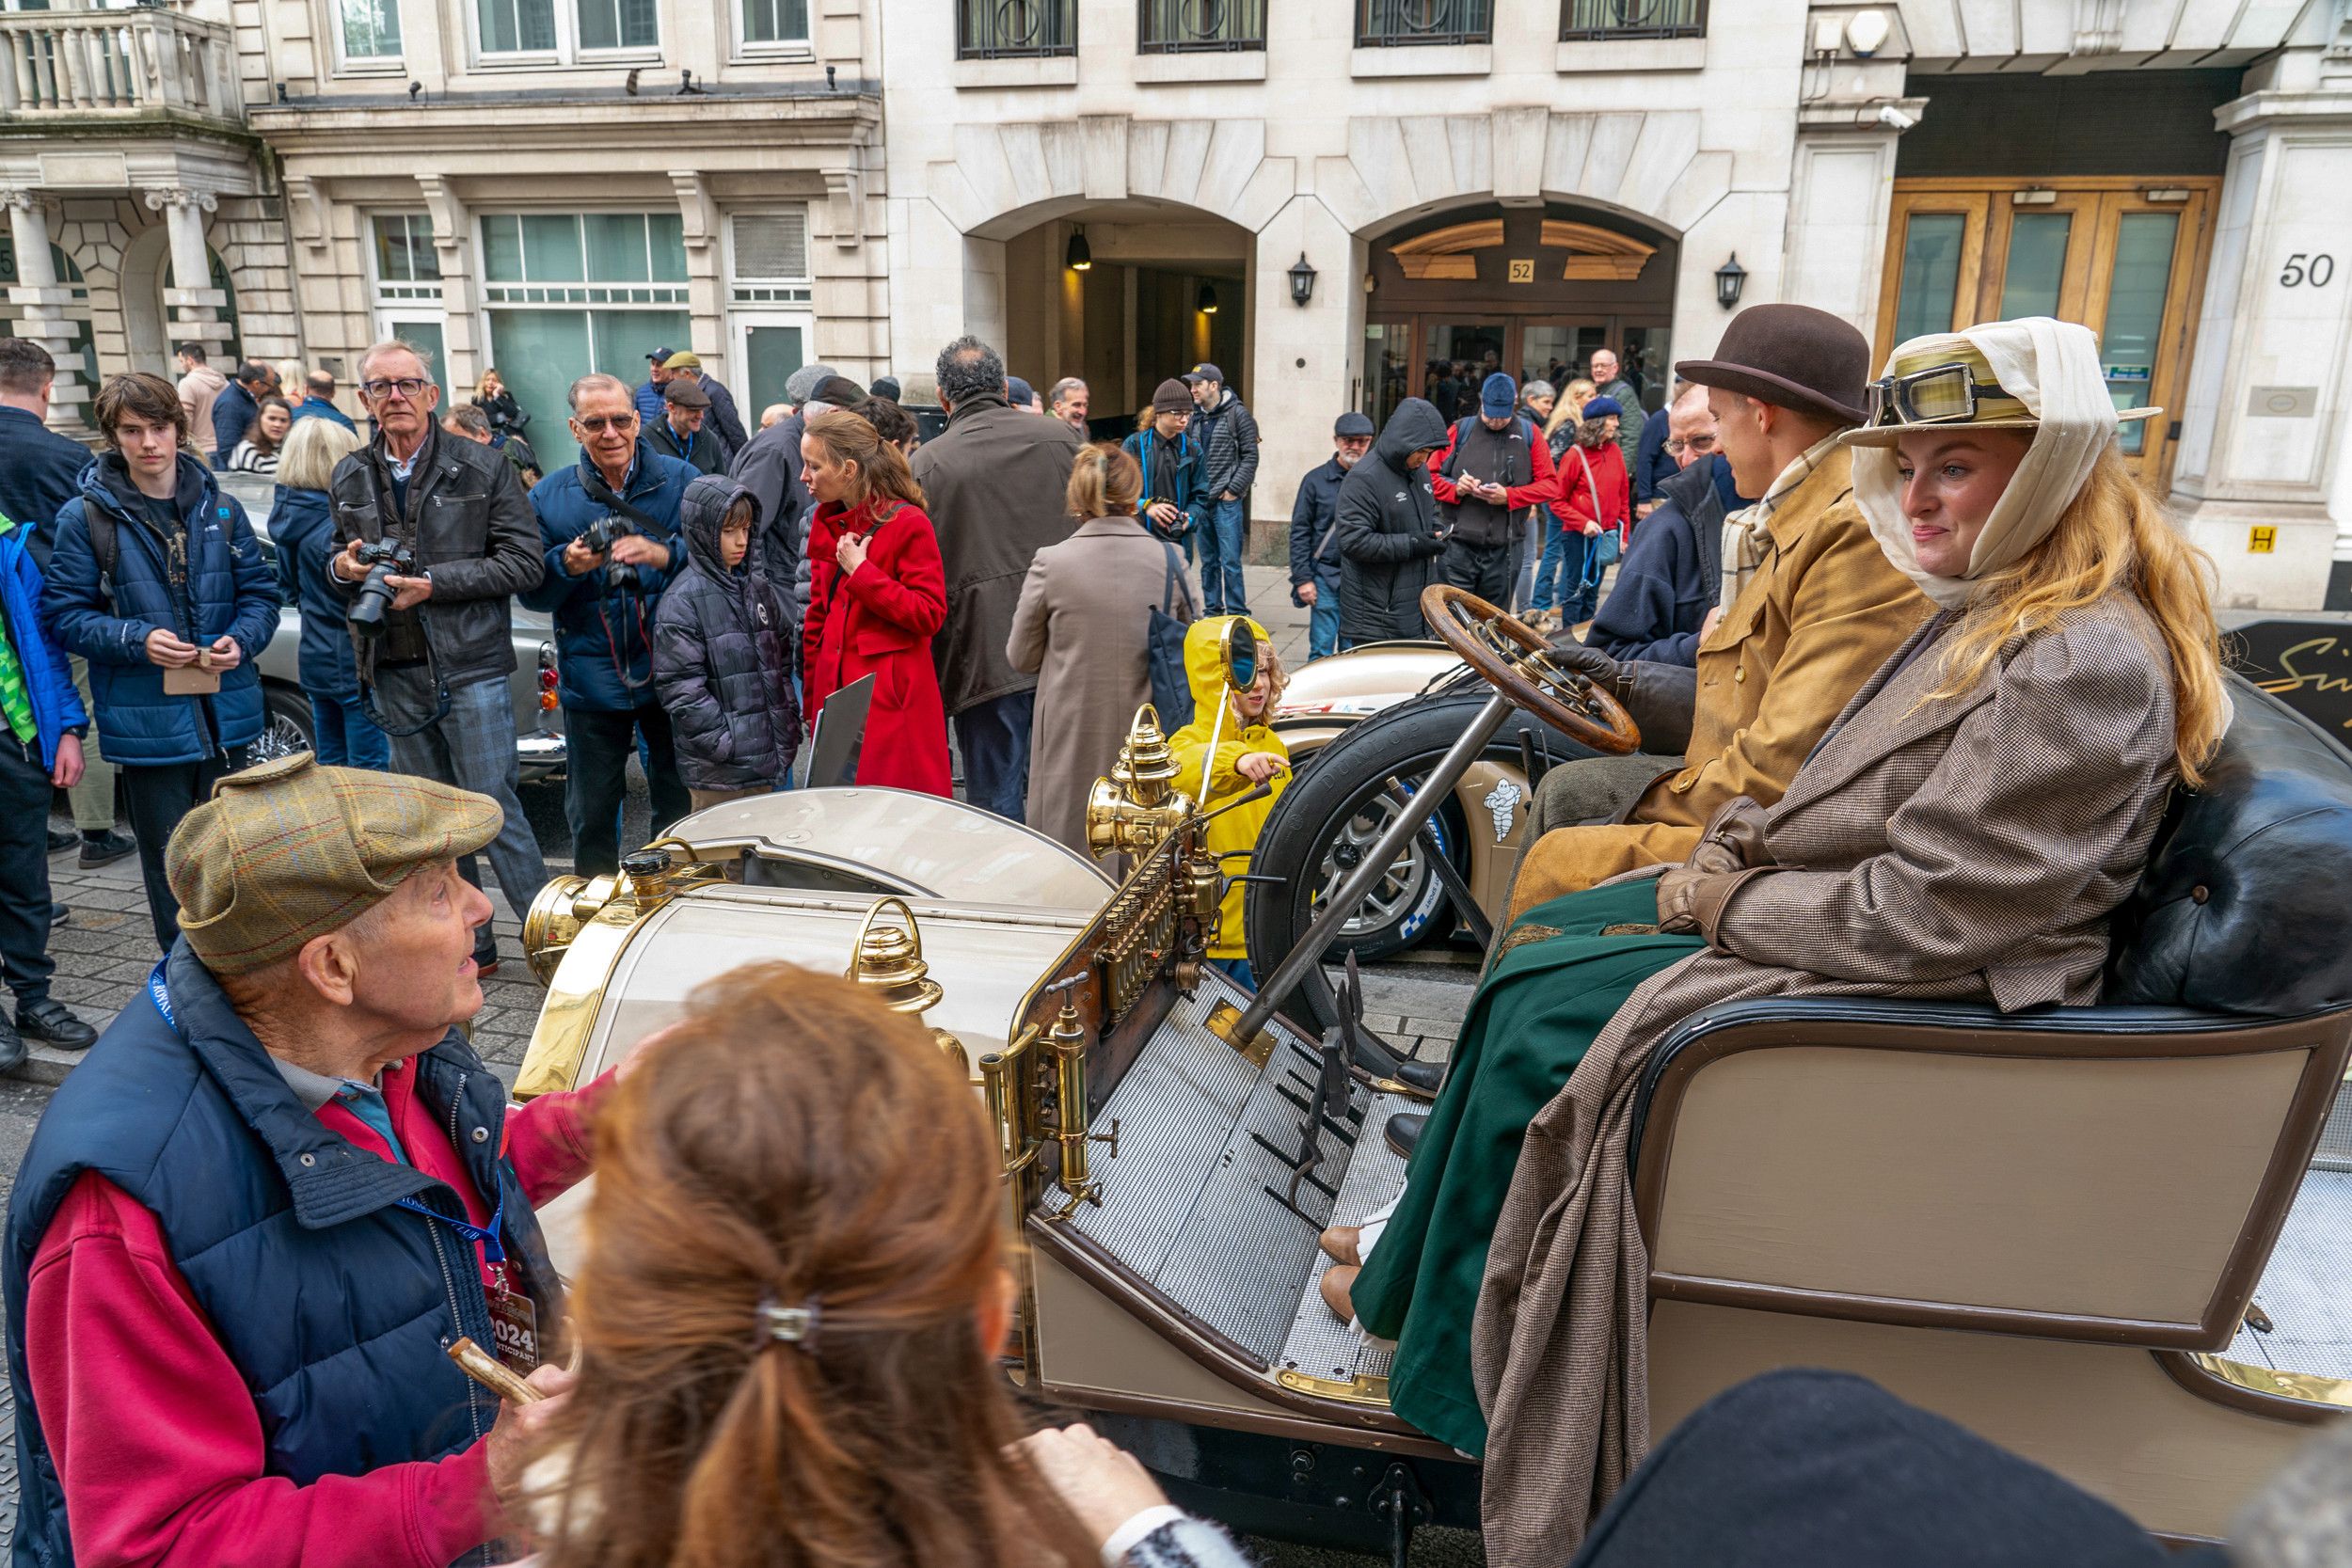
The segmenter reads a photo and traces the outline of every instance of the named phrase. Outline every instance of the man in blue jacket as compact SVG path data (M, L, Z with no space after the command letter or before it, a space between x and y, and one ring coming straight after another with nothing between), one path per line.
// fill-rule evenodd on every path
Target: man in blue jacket
M1334 426L1334 455L1301 478L1295 499L1289 554L1293 603L1310 609L1310 661L1337 652L1341 561L1337 538L1336 501L1347 471L1370 450L1375 430L1370 419L1359 411L1342 413Z
M1635 529L1610 594L1592 620L1584 642L1618 659L1692 667L1707 618L1719 602L1723 523L1727 512L1751 504L1735 493L1729 463L1717 449L1716 422L1703 388L1689 387L1670 408L1670 433L1664 450L1679 469L1660 486L1658 507Z
M213 404L215 451L211 454L214 467L226 470L231 452L258 415L260 399L279 392L277 370L263 362L248 360L235 365L232 376Z
M79 496L61 510L40 612L60 641L89 661L99 733L124 785L158 946L168 953L178 934L178 902L164 870L164 848L174 828L224 774L242 768L264 723L263 698L253 662L278 629L278 586L237 499L218 490L207 466L186 450L189 419L172 384L150 372L112 376L100 390L93 412L109 448L83 472Z
M570 387L571 433L581 448L579 462L542 480L530 495L545 546L545 577L521 601L555 617L560 689L567 744L566 814L579 874L592 876L617 871L628 757L644 736L655 835L691 810L691 799L678 772L671 723L652 687L651 633L659 594L685 562L679 505L697 470L686 462L659 454L643 441L634 394L619 378L599 373L582 377ZM618 519L627 530L603 550L580 536L609 517Z
M38 608L43 579L28 549L27 531L0 515L0 970L17 999L15 1025L0 1014L0 1072L11 1071L25 1059L25 1034L77 1051L95 1040L96 1031L48 994L54 961L47 951L52 911L45 828L53 787L72 787L81 776L87 718L63 653L45 637Z
M303 399L293 410L292 419L297 421L307 418L325 418L357 433L357 425L333 401L338 387L333 373L321 369L307 372Z
M1206 519L1199 494L1202 459L1200 444L1190 429L1195 410L1192 394L1181 380L1167 379L1154 391L1152 423L1125 439L1122 448L1139 463L1144 486L1137 503L1139 515L1160 535L1182 545L1189 561L1193 556L1196 531Z

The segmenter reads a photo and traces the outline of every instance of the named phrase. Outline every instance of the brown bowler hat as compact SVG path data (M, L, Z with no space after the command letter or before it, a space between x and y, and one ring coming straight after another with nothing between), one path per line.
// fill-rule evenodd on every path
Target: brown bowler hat
M1832 419L1843 425L1859 425L1867 420L1864 405L1870 369L1870 344L1853 325L1825 311L1794 304L1756 304L1732 318L1713 359L1677 362L1675 372L1689 381Z

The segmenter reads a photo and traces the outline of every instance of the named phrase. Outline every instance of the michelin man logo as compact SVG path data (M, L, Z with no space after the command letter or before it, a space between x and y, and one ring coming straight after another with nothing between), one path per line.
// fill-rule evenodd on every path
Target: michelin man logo
M1513 828L1517 806L1526 793L1516 784L1507 778L1499 781L1493 790L1484 798L1483 804L1490 811L1497 844L1505 842Z

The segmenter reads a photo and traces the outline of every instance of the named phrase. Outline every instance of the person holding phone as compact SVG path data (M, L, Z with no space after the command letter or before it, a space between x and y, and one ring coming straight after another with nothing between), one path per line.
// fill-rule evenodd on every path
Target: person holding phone
M277 631L280 587L236 498L218 489L210 467L189 449L189 419L175 388L160 376L143 372L113 376L102 387L93 410L107 447L82 475L80 494L60 511L41 613L65 647L88 660L102 747L121 770L157 945L167 954L178 937L178 902L165 873L165 847L181 818L210 794L215 780L244 766L264 721L262 691L252 663Z

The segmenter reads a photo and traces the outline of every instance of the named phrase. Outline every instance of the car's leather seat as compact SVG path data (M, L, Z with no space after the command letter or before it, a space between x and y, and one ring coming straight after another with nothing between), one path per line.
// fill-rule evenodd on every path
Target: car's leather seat
M2110 1004L2169 1005L2238 1015L2288 1017L2352 1006L2352 759L2339 739L2234 675L2229 679L2235 717L2201 789L2176 792L2138 889L2116 914L2114 944L2103 1000Z

